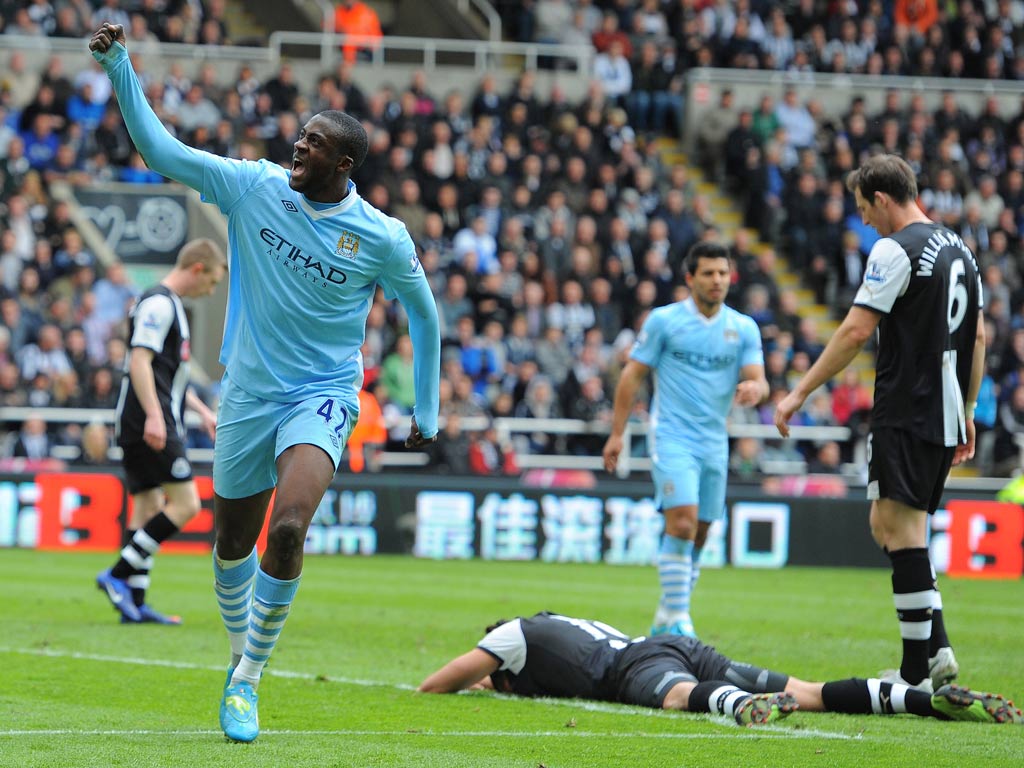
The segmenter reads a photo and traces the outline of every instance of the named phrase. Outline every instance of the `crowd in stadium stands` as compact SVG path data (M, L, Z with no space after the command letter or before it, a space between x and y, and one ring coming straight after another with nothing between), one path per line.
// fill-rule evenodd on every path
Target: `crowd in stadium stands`
M684 166L663 163L654 138L681 133L684 71L697 66L768 68L793 72L852 72L1017 79L1024 74L1024 3L1005 0L951 4L904 0L764 2L542 0L496 3L513 38L594 45L597 53L591 86L581 100L569 100L557 85L542 95L527 71L505 92L486 74L473 94L435 90L420 71L404 86L367 92L358 85L359 61L347 59L314 82L298 82L288 63L262 81L244 64L231 83L210 63L191 70L175 62L163 78L147 73L145 55L157 41L228 42L221 1L0 2L5 33L83 36L102 18L126 24L133 62L160 117L186 143L221 155L289 164L300 125L319 109L344 109L364 121L370 137L370 155L354 177L364 198L407 223L436 296L443 333L442 411L449 423L432 460L453 472L514 473L514 450L599 455L601 435L517 434L513 447L491 428L462 435L461 421L472 417L563 417L608 421L615 382L647 310L685 296L680 266L687 248L704 237L732 241L736 267L730 302L756 319L762 330L771 398L763 407L734 413L734 421L771 424L773 404L823 350L818 326L793 291L778 287L778 251L820 302L845 312L858 284L875 234L862 226L842 179L868 152L899 151L918 171L922 204L932 217L958 230L977 254L983 271L989 338L988 370L976 413L982 471L1006 473L1018 464L1014 435L1024 434L1024 113L1004 115L993 98L978 115L965 112L952 92L930 111L917 94L892 90L876 114L854 93L845 114L829 114L794 87L777 100L766 93L755 110L738 110L729 91L697 126L697 160L707 176L745 200L747 228L723 234ZM36 72L16 50L7 57L0 81L0 405L113 407L125 352L125 310L138 291L120 265L101 266L70 221L68 205L49 196L52 180L159 182L136 154L98 66L65 72L56 56ZM359 462L372 467L375 447L401 441L404 419L389 437L382 424L413 405L411 351L395 307L379 298L368 318L364 348L366 430L360 433ZM740 440L734 445L732 470L740 478L755 476L773 461L802 461L813 471L832 472L854 457L854 444ZM814 398L794 424L847 426L865 435L872 392L854 372ZM76 427L53 430L30 418L7 451L38 458L54 443L78 441Z

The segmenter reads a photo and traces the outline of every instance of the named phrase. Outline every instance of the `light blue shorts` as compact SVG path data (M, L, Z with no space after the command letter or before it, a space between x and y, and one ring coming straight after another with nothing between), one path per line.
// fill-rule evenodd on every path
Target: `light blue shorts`
M658 458L652 464L652 478L655 485L655 500L660 510L687 505L698 505L698 520L711 522L724 517L726 493L728 456L705 457L682 451L674 451L667 454L659 451Z
M285 403L261 399L239 388L225 374L223 378L215 443L213 475L215 493L224 498L234 499L248 497L277 485L276 459L289 447L300 444L312 444L324 450L337 468L347 440L358 419L359 409L357 392L329 393L299 402Z

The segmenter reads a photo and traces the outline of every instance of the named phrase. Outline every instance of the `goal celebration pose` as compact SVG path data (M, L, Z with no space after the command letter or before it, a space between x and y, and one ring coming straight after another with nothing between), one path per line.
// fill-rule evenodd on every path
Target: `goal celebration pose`
M214 463L215 594L231 644L231 663L221 700L220 725L229 739L248 742L258 737L257 690L264 667L282 632L300 581L305 538L311 519L336 471L345 443L357 420L365 323L378 286L403 303L414 348L415 405L407 447L418 447L436 440L439 401L440 333L435 303L406 226L363 201L350 177L369 151L366 131L355 118L336 110L313 115L299 133L290 170L264 160L254 162L231 160L188 147L171 136L150 107L128 58L123 27L104 23L94 34L89 47L108 75L133 142L151 169L197 190L227 216L229 239L229 299L220 360L224 366ZM265 552L259 560L255 548L272 497Z

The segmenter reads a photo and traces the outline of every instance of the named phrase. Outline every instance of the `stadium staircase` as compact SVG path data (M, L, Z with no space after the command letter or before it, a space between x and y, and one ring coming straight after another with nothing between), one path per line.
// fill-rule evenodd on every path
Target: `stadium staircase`
M662 137L658 142L659 152L666 165L684 164L697 193L708 200L713 218L725 241L731 241L736 231L743 227L743 212L740 201L726 191L721 184L707 178L703 170L698 164L690 162L688 155L678 140ZM813 291L803 285L799 274L791 268L785 256L776 248L776 262L778 269L774 279L781 290L793 290L798 297L800 317L810 317L815 320L820 341L825 344L838 328L839 322L834 313L828 306L816 303ZM874 376L873 357L870 353L862 353L852 362L866 384L872 384ZM757 229L746 228L754 244L755 253L773 246L761 240Z
M228 0L225 6L225 19L231 39L235 45L246 45L265 46L269 35L269 31L265 24L254 16L251 9L252 5L239 0Z

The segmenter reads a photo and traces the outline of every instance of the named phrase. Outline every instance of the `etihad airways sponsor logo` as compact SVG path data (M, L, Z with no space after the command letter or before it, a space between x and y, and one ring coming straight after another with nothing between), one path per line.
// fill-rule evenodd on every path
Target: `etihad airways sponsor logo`
M278 262L290 268L294 273L299 274L305 279L309 279L321 284L325 287L331 284L342 285L347 281L347 274L336 267L326 264L303 252L301 247L291 242L271 229L265 227L260 230L260 237L269 247L267 253L273 257Z

